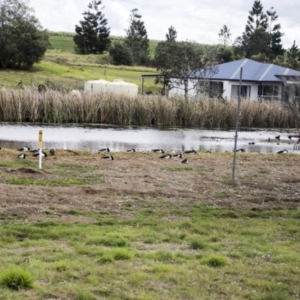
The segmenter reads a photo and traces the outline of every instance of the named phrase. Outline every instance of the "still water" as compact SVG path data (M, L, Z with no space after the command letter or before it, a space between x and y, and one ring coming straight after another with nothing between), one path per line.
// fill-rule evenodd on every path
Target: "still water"
M0 147L4 148L15 149L25 145L35 149L38 147L38 136L39 130L43 130L43 148L48 149L52 148L57 149L87 150L93 152L98 152L99 149L107 147L116 152L123 151L134 148L138 151L150 151L155 148L161 148L167 151L182 151L192 149L206 151L232 151L234 147L235 130L229 130L225 131L217 130L189 129L176 128L170 129L158 129L143 127L125 127L77 126L49 126L27 125L16 125L0 124ZM267 131L260 130L252 131L244 131L240 130L238 134L237 148L244 148L246 152L274 153L280 150L286 149L290 152L293 152L293 146L297 139L290 141L287 136L298 132L273 130ZM280 134L280 142L274 138Z

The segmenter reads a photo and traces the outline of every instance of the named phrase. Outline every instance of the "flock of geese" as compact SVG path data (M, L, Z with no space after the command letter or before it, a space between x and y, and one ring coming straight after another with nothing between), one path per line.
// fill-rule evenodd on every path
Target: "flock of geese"
M29 146L24 146L18 149L18 151L22 152L17 156L21 159L26 159L27 155L23 152L29 152L31 153L33 157L40 157L40 153L43 158L48 156L46 152L42 151L41 154L39 149L37 149L31 150ZM153 152L163 154L158 158L163 159L169 159L173 157L179 158L181 159L183 158L183 154L194 154L198 153L194 150L189 150L185 151L182 153L175 154L171 154L165 153L166 152L162 149L152 149L151 151ZM300 143L300 135L289 135L287 139L291 140L294 138L298 139L296 143ZM114 157L111 155L102 155L101 159L110 160L114 160ZM103 149L99 149L99 154L101 151L101 153L105 152L110 153L110 149L108 148L101 148ZM288 150L284 149L279 151L278 150L277 154L283 154L288 153ZM55 154L55 150L50 148L49 153L52 156L56 155ZM180 163L184 164L188 163L188 159L184 158ZM241 148L236 150L236 152L245 152L245 148ZM127 152L137 152L135 148L127 150ZM278 141L280 141L280 135L279 135L274 138ZM255 145L255 142L249 142L249 145ZM206 151L205 153L211 153L210 151ZM270 138L268 138L268 141L271 142Z

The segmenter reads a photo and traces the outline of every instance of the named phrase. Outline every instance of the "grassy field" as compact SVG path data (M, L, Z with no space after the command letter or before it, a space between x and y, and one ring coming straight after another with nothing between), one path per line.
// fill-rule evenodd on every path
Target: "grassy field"
M178 159L160 160L155 153L113 153L115 161L104 161L99 154L76 151L57 150L55 155L44 160L43 169L39 171L37 159L29 156L24 160L17 159L17 151L2 149L0 153L0 237L0 291L1 299L162 299L281 299L297 299L300 294L299 279L300 275L299 190L299 155L250 154L244 153L237 156L236 182L232 184L230 177L232 155L228 153L199 153L189 156L189 164L181 165Z
M91 55L83 56L55 50L48 50L45 55L44 60L34 66L31 70L0 70L0 86L15 87L21 82L23 87L33 85L36 87L40 84L45 84L50 80L50 87L69 90L76 89L84 90L84 83L88 80L102 79L112 81L115 79L121 79L125 81L137 84L139 87L139 91L141 91L141 74L157 74L155 68L137 67L117 66L109 65L107 56L101 56ZM154 85L154 79L145 80L145 90L150 89L155 91L161 88Z
M50 32L50 40L51 48L57 50L74 53L74 49L75 45L73 40L73 36L70 34L64 34L62 33L61 35L57 34L54 35L54 34ZM154 58L155 49L159 41L157 40L149 40L149 44L150 56ZM121 37L113 36L111 38L112 42L117 41L121 41L125 38Z

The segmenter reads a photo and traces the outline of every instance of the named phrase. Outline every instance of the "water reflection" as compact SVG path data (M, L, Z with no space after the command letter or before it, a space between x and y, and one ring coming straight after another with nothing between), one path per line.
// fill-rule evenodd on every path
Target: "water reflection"
M139 151L149 151L154 148L161 148L166 150L179 151L189 150L189 149L209 151L232 151L234 147L234 140L235 130L230 130L226 131L216 130L188 129L158 129L139 127L101 127L93 126L89 127L85 126L81 127L77 126L48 126L26 125L12 125L2 124L0 127L0 146L3 148L16 149L24 145L27 145L32 148L37 148L38 133L41 128L43 130L44 146L45 149L53 148L57 149L61 149L65 148L70 149L86 150L97 153L99 149L108 147L113 151L125 151L128 149L135 148ZM259 130L255 131L239 131L237 148L244 148L247 152L274 153L280 150L285 149L292 153L294 141L291 142L287 137L291 134L297 134L296 132L262 131ZM275 138L276 135L282 135L279 143ZM267 142L269 137L272 142ZM248 144L254 142L254 146Z

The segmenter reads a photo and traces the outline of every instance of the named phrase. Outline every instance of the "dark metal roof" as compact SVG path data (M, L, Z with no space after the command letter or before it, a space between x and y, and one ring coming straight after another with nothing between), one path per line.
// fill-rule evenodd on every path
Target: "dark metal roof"
M240 77L240 68L243 67L243 71L242 78L243 81L266 82L281 82L280 76L300 76L300 72L292 69L279 66L274 64L270 64L258 62L250 59L243 59L235 61L221 64L217 65L218 67L218 72L210 78L213 80L218 80L239 81ZM201 71L194 77L201 76Z

